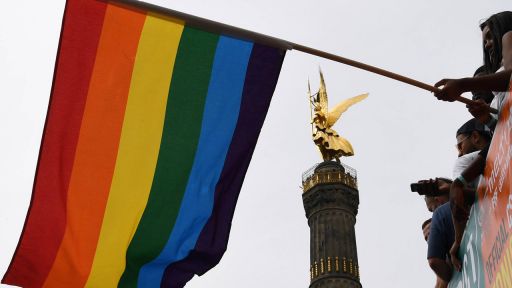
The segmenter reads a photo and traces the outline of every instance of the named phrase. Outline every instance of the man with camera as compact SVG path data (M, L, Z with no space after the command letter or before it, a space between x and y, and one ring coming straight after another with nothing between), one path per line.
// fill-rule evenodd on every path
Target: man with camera
M454 232L453 223L451 217L451 212L450 205L448 201L448 195L450 190L451 180L446 179L438 181L438 193L443 193L446 200L447 201L435 209L433 213L430 227L430 231L428 239L428 244L427 257L429 265L436 274L438 278L436 285L436 287L446 287L451 277L452 271L449 258L449 250L454 240Z
M417 183L411 183L411 191L416 192L420 195L424 195L424 198L427 209L429 212L433 212L440 206L449 201L449 191L451 180L444 178L435 178L437 179L421 180ZM428 237L430 232L431 218L422 223L422 228L425 240L428 241Z
M450 249L454 243L455 235L451 211L450 203L445 203L440 205L433 204L434 211L430 224L424 224L423 231L424 235L428 242L428 250L427 257L429 265L436 274L438 279L435 287L446 287L452 275L452 268L450 256ZM453 172L456 177L471 163L472 159L478 155L478 151L486 147L491 139L491 134L482 124L475 119L471 119L462 125L457 131L456 136L457 142L456 146L459 157L455 163ZM445 194L444 198L437 198L443 201L448 201L448 194L450 190L450 185L452 181L448 179L438 178L434 180L426 180L411 184L411 190L425 196L428 207L430 211L428 197L439 197ZM468 188L470 190L476 188L476 183Z
M436 271L437 269L441 274L446 269L446 265L450 269L447 259L437 255L443 255L443 249L441 249L435 245L445 242L451 243L449 238L448 240L440 239L440 236L450 237L450 233L443 233L442 231L446 230L450 231L450 228L441 227L447 225L443 222L437 223L441 217L437 216L429 219L422 224L423 235L429 246L428 252L429 260L429 264L436 273L437 277L435 288L440 288L447 287L447 281L440 277ZM438 208L448 203L451 180L444 178L435 178L437 179L421 180L417 183L411 183L411 191L416 192L420 195L425 195L425 202L428 210L437 214ZM432 230L432 222L435 221L434 228ZM450 240L453 242L453 235Z

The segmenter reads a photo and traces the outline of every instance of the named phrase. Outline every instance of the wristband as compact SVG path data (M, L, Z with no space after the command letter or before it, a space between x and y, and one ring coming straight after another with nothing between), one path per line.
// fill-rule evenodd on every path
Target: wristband
M465 178L461 175L459 175L456 179L460 181L462 183L464 187L467 186L468 183L467 182Z

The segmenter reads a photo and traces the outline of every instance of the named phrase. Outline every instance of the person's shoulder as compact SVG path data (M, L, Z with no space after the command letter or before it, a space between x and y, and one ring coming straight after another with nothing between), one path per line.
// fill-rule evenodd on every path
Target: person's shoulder
M512 40L512 31L507 31L502 37L502 41L501 45L503 58L502 60L503 62L503 66L508 70L512 69Z
M453 170L453 177L455 178L459 176L466 168L478 155L480 151L481 150L479 150L464 155L459 157L455 160L455 162Z
M474 151L466 154L458 158L461 158L465 160L472 160L477 157L480 150L476 150L478 151Z
M502 46L504 43L505 42L509 43L507 44L512 44L512 30L511 30L507 32L502 36Z
M474 151L461 156L457 158L455 162L456 164L460 163L464 163L473 160L476 156L477 158L478 152L481 150L476 150L478 151Z
M438 207L434 212L432 217L432 221L435 221L434 218L439 218L447 216L445 215L450 215L451 217L451 207L449 202L446 202Z
M442 211L450 211L451 213L451 209L450 202L447 202L443 204L438 208L442 208L441 212Z

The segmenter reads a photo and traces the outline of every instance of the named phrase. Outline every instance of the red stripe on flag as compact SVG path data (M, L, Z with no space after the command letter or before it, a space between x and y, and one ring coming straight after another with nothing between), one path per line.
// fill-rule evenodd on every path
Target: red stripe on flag
M41 287L50 271L64 233L65 227L67 194L84 107L101 31L106 7L106 3L99 1L75 0L67 2L65 10L51 96L42 140L30 207L19 243L8 270L1 282L26 287Z
M94 256L112 180L130 85L132 72L142 28L146 17L145 13L112 5L108 5L103 26L81 127L68 193L66 230L54 264L44 285L46 287L83 287L88 279Z

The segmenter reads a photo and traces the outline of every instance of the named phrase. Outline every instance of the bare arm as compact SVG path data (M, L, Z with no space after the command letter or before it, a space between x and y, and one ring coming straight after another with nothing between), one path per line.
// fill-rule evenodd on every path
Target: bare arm
M436 277L436 284L435 288L448 288L448 283L442 279L438 277Z
M436 281L435 288L446 288L448 287L448 283L437 276L436 279Z
M458 256L458 252L461 244L463 235L466 225L469 213L469 209L464 204L464 198L463 185L457 180L452 183L451 194L452 219L454 227L454 235L455 233L454 242L450 250L450 255L454 268L459 271L461 270L461 262Z
M439 100L449 101L453 101L463 93L466 92L479 90L494 91L506 91L508 88L508 84L512 73L512 69L510 70L506 70L493 74L476 77L463 78L459 79L443 79L436 83L435 87L443 86L442 89L434 94Z
M461 174L467 182L470 182L476 179L479 175L483 173L485 167L485 163L486 159L481 155L478 155L473 161ZM456 181L460 182L459 180Z
M452 210L452 218L454 226L455 238L453 245L450 251L452 262L455 268L459 271L461 270L461 262L457 255L469 215L470 204L468 206L467 200L471 196L466 194L468 190L464 190L464 184L459 179L455 179L452 184L450 193ZM472 163L462 172L462 176L467 182L471 182L483 172L485 165L485 158L479 154Z
M429 260L428 258L429 265L439 278L446 282L449 282L452 274L452 272L451 268L445 260L437 258L430 258Z
M445 86L440 91L433 94L440 100L449 101L453 101L464 92L479 90L496 91L507 91L512 73L512 31L506 33L502 38L502 58L504 70L494 74L471 78L451 79L443 79L436 83L435 87Z

